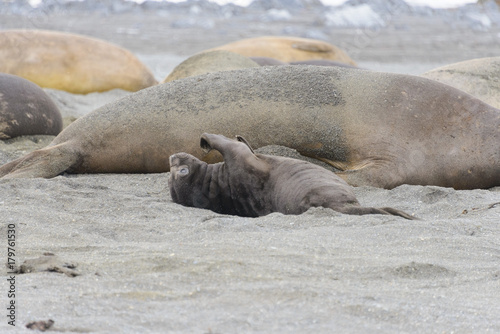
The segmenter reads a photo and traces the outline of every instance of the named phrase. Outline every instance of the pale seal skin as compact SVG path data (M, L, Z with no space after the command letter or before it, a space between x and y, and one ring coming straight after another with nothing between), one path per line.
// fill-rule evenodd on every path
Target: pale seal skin
M325 66L335 66L353 68L357 68L357 66L350 65L342 62L325 59L312 59L297 61L293 61L288 63L280 61L276 59L268 57L248 57L257 63L261 66L269 66L292 65L302 65Z
M288 65L288 63L269 57L249 57L250 59L254 61L261 66L273 66Z
M432 185L462 189L488 188L500 185L500 111L464 92L438 82L416 76L336 67L306 66L269 66L202 75L148 88L102 107L78 119L59 134L48 147L31 153L0 167L0 177L53 177L62 173L140 172L144 173L169 171L168 157L177 152L185 152L208 161L198 144L201 133L218 133L228 136L238 133L258 147L274 144L296 149L299 153L325 161L340 170L339 175L351 185L393 188L402 184Z
M306 60L300 61L295 61L288 63L291 65L303 65L324 66L337 66L342 67L357 68L357 66L355 66L344 63L338 61L334 61L325 59L310 59Z
M129 91L135 91L158 84L151 72L130 52L116 45L97 39L75 34L51 31L37 30L6 30L0 32L0 72L12 74L28 79L41 87L62 90L77 94L85 94L93 92L102 92L117 88Z
M260 65L247 57L229 51L221 50L217 50L215 51L209 51L200 53L190 57L175 67L173 71L168 75L163 83L188 77L209 73L234 70L259 66Z
M207 150L215 149L223 155L224 163L208 164L187 153L178 153L170 156L170 170L169 187L173 202L186 206L209 209L218 213L250 217L262 216L275 212L286 214L300 214L312 207L326 207L342 213L358 215L371 214L397 215L409 219L416 219L404 212L391 208L377 208L361 207L351 187L344 181L333 173L321 167L308 162L289 158L255 154L248 142L242 136L237 136L237 141L229 139L222 135L202 134L200 146Z
M211 50L225 50L237 53L247 57L266 57L273 58L286 63L294 61L313 59L327 59L341 62L355 66L356 64L344 51L333 45L322 41L311 39L295 37L271 36L263 36L254 38L244 39L210 49Z
M61 113L55 104L47 94L39 87L35 84L25 79L10 74L0 73L0 139L8 139L25 135L56 135L61 132L63 125Z
M489 57L469 60L440 67L422 74L421 76L447 84L466 92L495 107L500 109L500 57Z

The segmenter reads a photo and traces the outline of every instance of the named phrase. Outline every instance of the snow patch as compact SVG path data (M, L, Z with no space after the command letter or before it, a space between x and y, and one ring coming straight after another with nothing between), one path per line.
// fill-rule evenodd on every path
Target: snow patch
M331 10L325 15L326 21L327 26L347 27L351 27L370 28L380 27L385 25L385 21L367 4L356 6L336 9Z

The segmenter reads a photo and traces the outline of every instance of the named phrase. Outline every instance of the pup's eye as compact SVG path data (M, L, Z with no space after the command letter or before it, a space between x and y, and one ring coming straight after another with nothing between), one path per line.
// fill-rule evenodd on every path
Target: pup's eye
M189 169L186 167L184 167L179 170L179 174L184 175L188 174L189 173Z

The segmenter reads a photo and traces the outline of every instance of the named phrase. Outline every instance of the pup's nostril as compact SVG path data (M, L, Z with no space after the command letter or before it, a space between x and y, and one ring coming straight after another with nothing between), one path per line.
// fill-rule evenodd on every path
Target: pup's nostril
M212 149L212 148L207 141L207 140L202 137L200 140L200 146L206 154L207 153Z

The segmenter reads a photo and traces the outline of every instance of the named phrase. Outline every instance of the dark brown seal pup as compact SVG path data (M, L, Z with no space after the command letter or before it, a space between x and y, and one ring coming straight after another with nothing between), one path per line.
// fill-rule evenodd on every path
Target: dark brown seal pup
M78 119L59 134L50 145L0 167L0 177L53 177L63 173L139 172L144 173L169 171L165 158L177 152L187 152L199 158L206 157L198 144L200 134L205 132L229 135L239 133L258 147L274 144L296 149L299 153L325 161L341 171L337 174L353 186L363 185L390 188L403 184L433 185L463 189L488 188L500 185L500 111L462 91L435 81L415 76L336 67L306 66L266 66L226 72L213 73L175 81L146 89L104 106Z
M214 149L222 154L225 162L214 164L208 164L187 153L178 153L170 156L171 173L169 180L170 193L174 202L187 206L208 209L219 213L250 217L264 216L273 212L280 212L284 214L300 214L312 207L326 207L342 213L359 215L370 214L388 214L400 216L410 220L415 218L393 208L375 208L361 207L349 185L333 173L321 167L308 162L289 158L255 154L251 147L243 137L237 136L238 141L228 139L224 135L202 134L200 146L207 151Z
M58 135L62 129L62 118L59 110L55 104L47 94L39 87L35 84L20 77L4 73L0 73L0 139L7 139L24 135Z

